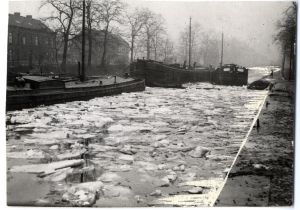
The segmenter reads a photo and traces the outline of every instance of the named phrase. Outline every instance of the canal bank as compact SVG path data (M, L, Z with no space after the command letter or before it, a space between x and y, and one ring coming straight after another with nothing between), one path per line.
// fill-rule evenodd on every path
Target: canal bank
M215 203L215 206L289 206L293 204L293 191L294 179L293 175L294 155L294 108L295 100L294 83L285 81L278 78L270 91L258 118L259 122L253 128L244 146L238 156L227 176L227 180L218 198Z

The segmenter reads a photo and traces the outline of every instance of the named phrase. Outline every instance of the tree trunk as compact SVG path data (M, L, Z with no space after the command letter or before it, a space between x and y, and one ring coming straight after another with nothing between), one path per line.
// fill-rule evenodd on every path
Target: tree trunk
M292 78L292 76L293 72L292 74L293 70L292 66L293 54L293 42L291 42L290 50L290 54L289 67L290 67L289 70L289 80L293 79Z
M154 60L157 61L157 34L155 34L154 45Z
M62 67L62 73L66 73L66 68L67 58L68 48L69 36L72 23L73 19L73 14L74 16L73 10L72 10L68 24L66 31L64 33L64 40L63 55L61 67ZM70 3L71 5L71 0Z
M89 25L88 32L88 44L89 42L88 51L88 68L92 67L91 66L92 56L92 30Z
M105 69L106 63L106 53L107 43L108 27L109 26L108 23L105 29L105 31L103 43L103 52L101 60L101 67L104 67Z
M285 44L283 51L282 67L281 74L284 79L285 77L285 66L286 52L286 46Z
M92 52L92 25L91 27L92 21L90 15L91 9L91 7L90 3L87 7L87 12L88 28L88 44L89 42L88 49L88 63L87 65L89 69L91 68Z
M68 45L68 38L66 34L64 37L64 45L63 50L62 61L61 65L62 73L66 73L66 63L67 59Z
M149 30L147 30L147 60L151 59L150 58L150 39Z
M292 76L294 81L296 78L296 61L295 56L296 58L296 51L295 53L296 47L296 39L295 42L293 44L293 58L292 63L293 75Z
M59 66L58 58L58 54L57 41L55 36L55 40L51 42L55 42L52 44L54 44L55 52L55 61L56 67L58 70L59 75L60 77L61 71L61 70Z
M133 63L133 58L134 44L134 36L132 36L131 39L131 52L130 59L130 63Z
M61 73L61 70L59 66L58 57L58 50L59 49L55 48L55 56L56 68L58 69L59 77Z

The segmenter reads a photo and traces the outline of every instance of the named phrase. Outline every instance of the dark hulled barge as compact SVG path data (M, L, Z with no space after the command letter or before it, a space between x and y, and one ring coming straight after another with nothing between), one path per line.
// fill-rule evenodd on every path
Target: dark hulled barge
M102 78L88 80L84 82L76 81L65 81L46 77L36 76L24 76L25 83L24 87L8 86L7 91L6 110L8 111L34 107L40 105L48 105L79 100L88 100L96 97L109 96L123 93L124 92L133 92L145 90L145 83L143 79L136 79L128 78L126 79L118 77Z
M146 86L169 87L177 88L182 87L182 84L192 82L209 82L213 84L223 85L227 85L240 86L247 85L248 79L248 69L234 64L226 64L221 67L216 69L210 68L206 68L194 67L189 69L181 68L177 65L169 65L159 62L151 60L137 60L131 67L131 76L137 78L141 78L145 79Z
M240 86L247 85L248 81L248 69L244 67L236 65L237 64L226 64L221 67L218 68L212 72L211 81L209 81L213 84L221 85Z
M189 52L188 56L189 60L187 68L186 65L186 60L181 69L179 64L172 65L164 64L164 63L151 60L138 60L131 65L131 74L133 77L145 79L146 86L170 87L177 88L181 88L183 83L196 82L209 82L213 84L224 85L229 85L240 86L247 85L248 81L248 69L234 64L229 64L223 65L223 58L224 36L222 32L221 56L220 67L216 69L211 68L213 67L206 68L200 67L196 67L196 61L192 67L191 63L192 53L191 46L191 18L190 16L189 35Z
M116 95L124 92L145 91L145 83L143 79L124 78L113 76L109 78L101 78L87 79L85 71L85 9L86 7L85 0L83 0L82 5L83 10L82 17L82 49L81 70L79 62L79 75L80 81L77 79L69 81L41 76L32 76L28 75L23 77L21 76L16 77L14 82L8 81L6 101L6 111L34 107L40 105L49 105L53 104L79 100L88 100L96 97Z

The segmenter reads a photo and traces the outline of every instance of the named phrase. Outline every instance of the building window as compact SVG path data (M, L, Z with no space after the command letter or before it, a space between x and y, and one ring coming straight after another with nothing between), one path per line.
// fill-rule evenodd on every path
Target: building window
M8 39L9 37L9 43L12 44L13 42L13 37L11 32L10 31L9 35Z
M24 36L23 35L22 40L23 45L27 44L26 43L26 37Z
M45 41L45 45L48 46L49 42L48 43L48 38L46 38Z
M13 53L11 49L8 51L8 60L11 61L13 60Z
M38 36L35 36L35 45L38 46Z

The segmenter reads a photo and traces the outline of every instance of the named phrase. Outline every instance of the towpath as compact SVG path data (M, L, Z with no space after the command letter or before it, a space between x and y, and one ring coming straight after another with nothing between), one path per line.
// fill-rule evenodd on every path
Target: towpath
M228 175L228 178L214 206L289 206L293 204L293 175L294 153L294 98L295 94L294 89L294 83L285 81L281 79L277 78L275 84L269 93L259 117L259 126L255 125L247 141L239 154Z

